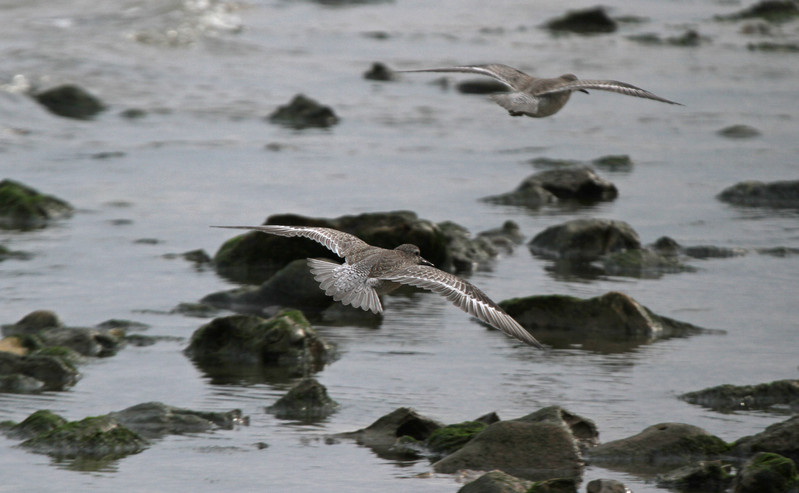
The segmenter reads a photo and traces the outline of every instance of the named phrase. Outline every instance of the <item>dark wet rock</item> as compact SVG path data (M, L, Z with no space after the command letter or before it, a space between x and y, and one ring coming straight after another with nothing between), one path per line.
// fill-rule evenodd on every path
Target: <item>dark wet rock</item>
M70 84L67 84L34 94L33 98L54 114L64 117L85 120L90 119L105 109L105 105L97 98L78 86Z
M210 265L212 263L212 259L208 253L201 249L197 249L179 254L165 254L164 258L170 259L177 258L181 258L190 262L194 263L198 267L206 265Z
M799 16L799 4L794 0L763 0L739 12L725 16L717 16L716 18L720 20L737 20L757 18L772 22L782 22L790 20Z
M448 252L451 259L454 270L458 272L471 272L479 264L484 264L496 257L498 253L492 242L486 238L479 236L473 239L467 229L457 224L450 221L446 221L437 224L446 239Z
M12 373L10 374L0 374L0 393L6 393L29 394L41 392L44 388L44 382L29 376L23 375L19 373Z
M137 108L130 108L122 111L119 115L124 118L128 119L133 120L139 119L147 116L147 112L145 110Z
M215 316L220 312L220 308L206 303L195 303L186 302L180 303L177 306L170 310L170 313L175 313L187 316L201 318L209 318Z
M343 216L333 219L313 218L290 214L274 215L269 217L265 224L327 227L353 234L369 244L384 248L393 248L404 243L412 243L419 247L423 257L444 269L450 264L446 244L446 239L438 227L430 221L418 218L415 213L408 211L367 213L353 216ZM340 258L319 243L305 238L288 238L256 232L251 232L235 237L224 243L213 257L219 274L239 282L262 282L278 269L296 259L327 258L340 262Z
M701 461L697 463L681 467L658 476L657 481L657 487L680 491L693 491L711 493L721 493L727 490L732 481L731 467L718 460L711 461Z
M28 260L34 256L28 252L12 250L3 245L0 245L0 262L7 260Z
M683 248L682 252L687 256L698 259L727 258L742 256L748 252L744 249L740 248L721 247L709 245L698 245L696 246L688 246Z
M528 244L530 249L533 254L552 259L562 259L588 262L596 260L609 253L631 249L640 249L641 245L638 235L628 223L621 221L601 219L575 219L562 224L549 227L534 237Z
M665 45L681 47L697 47L704 43L708 42L710 38L700 35L698 31L690 29L678 36L663 38L656 34L645 34L628 36L628 39L644 44L651 45Z
M530 422L551 422L566 427L571 433L581 450L584 450L594 446L598 443L599 432L594 422L591 420L570 412L559 406L549 406L515 420L517 421Z
M758 181L744 181L725 189L716 197L720 200L736 205L784 208L799 208L799 180L793 181L778 181L766 183Z
M501 195L487 197L482 200L503 205L524 205L530 207L536 207L553 201L542 189L554 196L560 201L576 201L587 204L614 199L619 195L615 185L599 177L591 167L582 167L546 170L527 177L515 190Z
M602 156L591 161L591 164L595 167L615 172L624 171L626 172L632 170L633 166L633 162L629 155L605 155L607 156Z
M764 255L768 255L776 257L786 257L790 256L799 255L799 248L791 247L775 247L771 248L765 248L757 249L757 252Z
M319 127L326 128L334 125L338 123L339 119L330 107L322 105L316 101L301 94L297 94L288 105L278 107L269 117L269 121L291 127L297 129L302 129L312 127Z
M35 452L63 458L88 457L121 457L142 451L147 445L147 441L135 432L121 425L114 419L108 416L87 417L79 421L65 423L50 430L46 431L24 441L20 445Z
M457 491L459 493L526 493L533 484L532 481L521 479L498 470L494 470L484 474L477 479L465 485Z
M617 23L607 15L604 8L600 7L595 7L586 9L566 12L567 14L559 18L551 20L544 25L552 31L562 31L583 34L607 33L614 32L617 28Z
M784 421L770 425L762 432L755 435L744 437L736 441L733 445L733 454L737 456L747 457L759 452L767 452L779 454L799 463L799 415L796 415Z
M629 493L630 491L624 484L619 481L610 479L597 479L589 482L586 486L586 493Z
M694 267L684 264L677 255L664 255L652 249L642 248L643 249L624 250L607 255L602 260L602 264L605 274L641 278L658 278L664 274L697 271Z
M66 202L50 195L43 194L28 186L13 180L5 179L0 182L0 229L27 229L44 227L50 221L71 216L74 209Z
M799 477L795 463L790 459L777 454L760 452L753 457L741 468L733 483L733 493L780 493L784 492L793 493L799 491Z
M34 336L42 347L58 347L67 348L83 356L100 357L112 356L124 346L124 330L120 328L105 328L65 327L54 312L46 310L37 310L27 315L15 324L3 325L2 331L5 336Z
M326 388L313 378L305 378L289 390L289 392L272 405L267 407L267 411L282 419L291 419L305 421L315 421L326 417L333 413L340 405L329 397Z
M368 71L363 74L364 78L368 80L383 81L392 81L397 79L396 75L392 69L388 68L385 64L378 62L374 62Z
M456 84L456 90L463 94L483 95L504 92L508 92L508 87L505 85L497 81L489 79L467 79Z
M753 127L746 125L738 124L736 125L728 126L718 131L718 134L724 137L734 139L743 139L756 137L761 135L760 131L759 131Z
M507 220L501 227L488 230L478 233L478 237L487 239L496 249L500 249L511 254L515 247L523 242L524 236L521 232L518 224L511 220Z
M489 425L461 448L432 465L435 471L441 473L454 473L461 469L484 470L497 469L512 475L527 479L540 480L556 477L579 477L583 465L577 441L568 426L563 423L552 420L532 420L528 416L514 420L502 421Z
M679 423L663 423L651 426L634 436L601 444L587 452L590 463L602 466L613 466L628 470L635 470L639 467L649 467L657 469L669 470L675 466L687 465L697 460L712 459L729 452L730 446L719 438L696 426Z
M60 355L42 354L36 354L18 355L6 352L0 352L0 376L2 376L9 391L34 392L41 390L49 390L58 391L63 390L75 384L79 377L79 373L72 363Z
M577 489L580 482L578 478L556 478L536 482L528 491L530 493L578 493Z
M274 317L266 319L253 315L235 315L217 318L197 329L184 353L205 370L212 373L243 367L259 367L284 366L296 368L303 365L319 371L332 357L332 348L316 334L317 333L299 310L284 310Z
M9 438L27 439L42 433L46 433L67 423L64 418L48 410L40 410L31 414L23 421L8 428L5 433Z
M799 380L792 379L790 380L781 380L763 384L738 386L727 384L683 394L680 398L690 403L699 405L723 412L758 409L768 409L776 406L787 407L793 405L799 407Z
M799 43L787 43L765 42L759 42L757 43L751 43L747 44L747 48L751 51L759 51L777 53L799 53Z
M462 447L476 435L484 429L488 424L480 421L467 421L465 422L444 426L433 431L427 439L425 445L431 452L440 458L454 452Z
M226 412L206 412L174 407L158 402L147 402L127 408L121 411L109 413L107 416L146 439L154 439L163 437L167 435L176 435L206 432L215 429L232 429L242 419L241 410L234 410Z
M36 310L26 315L15 324L3 325L2 330L4 335L35 334L43 330L53 328L62 328L63 324L54 312L47 310Z
M201 303L220 308L224 308L242 312L262 313L268 315L275 314L285 307L293 307L311 315L316 315L335 303L333 299L325 294L313 277L307 265L306 259L292 261L273 275L258 287L244 287L212 294L203 298Z
M423 416L413 409L404 407L397 409L389 414L382 417L366 428L352 432L340 433L335 437L353 439L359 444L370 448L379 456L387 459L407 457L409 455L405 446L396 447L398 441L407 441L402 439L406 437L415 442L423 442L428 439L433 432L444 425L439 422Z
M608 349L613 349L608 343L617 342L628 343L633 347L638 344L671 337L683 337L704 332L706 329L658 315L625 294L617 292L609 292L603 295L585 300L569 296L557 295L544 295L510 299L498 303L504 310L537 338L557 347L580 343L587 348L602 347ZM620 349L625 349L624 343Z

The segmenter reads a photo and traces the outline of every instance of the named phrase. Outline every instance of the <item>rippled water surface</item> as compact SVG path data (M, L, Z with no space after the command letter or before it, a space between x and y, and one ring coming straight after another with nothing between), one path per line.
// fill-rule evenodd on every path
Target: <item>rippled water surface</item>
M360 428L402 405L444 422L459 422L492 411L510 419L557 404L596 421L603 441L627 437L664 420L696 424L730 442L785 418L763 413L718 414L677 400L678 394L724 383L758 383L797 376L799 264L797 257L754 254L755 248L799 247L799 215L794 211L737 208L714 199L723 188L743 180L796 179L799 129L796 111L797 55L751 51L746 46L770 36L741 33L741 23L720 23L711 19L744 7L730 2L678 1L603 2L614 16L636 17L611 35L553 37L539 25L569 9L588 6L578 2L394 1L331 6L309 1L196 1L34 2L18 0L1 4L0 174L67 200L78 209L74 217L33 232L0 232L0 244L33 254L32 259L0 262L0 324L12 323L35 309L53 309L68 326L93 325L113 317L148 323L147 335L176 337L149 347L127 347L116 356L85 364L81 381L69 391L31 396L0 394L0 420L21 420L36 409L48 409L74 420L150 401L203 410L242 409L252 422L232 431L165 438L141 453L91 471L16 448L16 441L0 438L1 491L166 491L248 491L268 486L269 491L458 491L458 477L432 474L428 461L389 462L350 442L324 440L327 434ZM214 384L181 353L193 331L207 320L168 313L175 306L233 286L213 272L164 255L201 248L212 254L231 233L207 228L213 224L258 224L271 214L288 212L323 217L399 209L413 210L423 219L457 222L475 233L513 219L528 238L550 226L579 216L627 220L647 244L666 234L682 244L747 248L747 256L692 262L697 271L648 279L602 276L590 280L561 276L522 246L469 278L496 300L536 294L600 295L612 290L625 292L657 313L726 333L674 339L610 354L575 348L541 353L481 327L437 295L389 296L380 328L317 326L323 337L337 345L342 356L316 376L342 408L328 419L310 426L277 419L263 411L290 387L290 383ZM678 107L606 93L576 94L563 111L547 119L513 118L482 96L466 96L431 83L437 74L408 74L391 84L368 81L361 76L377 60L397 70L490 61L504 63L543 77L573 72L582 77L624 80L686 105ZM619 199L596 207L530 210L486 204L478 198L508 191L537 169L527 161L539 157L588 160L611 154L628 154L635 163L632 171L599 171L619 188ZM74 82L101 98L110 107L92 122L52 116L22 93L26 83L42 89ZM332 107L342 122L329 130L293 130L269 124L263 118L301 92ZM710 40L696 48L644 45L627 38L636 34L680 35L692 28ZM640 478L589 466L583 479L618 477L636 491L656 491ZM756 127L762 135L751 139L725 139L716 132L735 123ZM777 39L799 37L797 22L775 27ZM129 109L144 110L142 119L121 117Z

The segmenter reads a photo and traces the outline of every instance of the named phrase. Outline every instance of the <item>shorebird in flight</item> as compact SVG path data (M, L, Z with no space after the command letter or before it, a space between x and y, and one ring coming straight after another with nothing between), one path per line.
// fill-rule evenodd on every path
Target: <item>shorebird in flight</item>
M464 311L508 335L532 346L543 349L543 345L478 288L457 276L435 268L432 263L421 257L419 247L411 244L404 244L390 250L370 245L353 235L329 228L273 225L258 226L218 226L214 227L252 230L285 237L305 237L320 243L344 259L344 264L322 259L307 259L310 270L326 294L341 303L377 313L383 312L379 295L392 291L402 284L414 286L440 294Z
M397 71L400 72L450 72L471 73L489 76L509 87L510 92L491 95L494 101L507 110L511 116L526 116L538 118L550 116L562 109L568 101L572 92L577 91L588 93L589 89L603 90L657 101L670 104L681 104L660 97L650 92L627 83L611 80L581 80L572 74L565 74L555 78L541 78L533 77L509 66L498 64L489 64L455 67Z

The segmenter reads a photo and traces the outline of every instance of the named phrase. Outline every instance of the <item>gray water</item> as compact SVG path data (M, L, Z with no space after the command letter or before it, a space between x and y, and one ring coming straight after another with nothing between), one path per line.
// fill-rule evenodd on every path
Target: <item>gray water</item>
M745 47L769 36L741 34L741 23L716 23L711 17L742 9L736 2L673 1L605 2L612 14L644 17L611 35L553 37L539 25L585 3L555 1L397 1L334 7L303 1L4 1L0 6L0 85L0 173L71 202L79 211L71 218L30 233L0 231L0 243L35 256L0 263L0 323L12 323L35 309L53 309L68 326L93 325L113 317L149 323L146 335L178 337L149 347L127 347L116 356L84 364L82 380L70 391L29 396L0 394L0 420L21 420L36 409L49 409L73 420L150 401L203 410L242 409L252 422L231 431L165 438L145 451L93 471L19 449L16 441L0 438L0 491L255 491L456 491L464 481L457 476L433 474L428 461L390 462L351 442L325 440L328 434L360 428L402 405L444 422L459 422L492 411L511 419L553 404L595 420L603 441L627 437L653 424L671 420L697 425L731 442L786 417L759 412L721 414L681 402L678 394L724 383L750 384L797 377L799 260L758 254L693 262L698 271L648 279L602 276L590 280L560 276L522 247L469 278L496 300L536 294L567 294L586 298L621 290L660 314L727 333L669 340L610 355L577 348L540 353L483 328L437 295L388 296L380 328L316 326L324 338L338 345L341 357L316 376L342 408L315 426L280 420L264 412L291 384L214 384L181 353L193 331L208 320L168 313L179 303L234 286L214 273L163 255L201 248L212 254L231 233L207 228L213 224L258 224L271 214L288 212L323 217L407 208L432 221L453 220L475 233L514 219L529 239L548 226L582 216L629 221L647 244L666 234L682 244L748 248L799 247L799 214L795 211L737 208L717 201L714 195L738 181L798 178L797 55L754 52ZM624 80L686 105L678 107L606 93L576 94L560 113L547 119L514 118L482 96L467 96L430 84L436 74L409 74L390 84L361 78L374 60L398 69L492 62L505 63L542 77L572 72L582 77ZM536 169L526 161L538 157L590 160L608 154L629 154L636 164L631 172L600 172L619 187L619 199L590 208L529 210L483 203L478 198L508 191ZM109 109L90 122L52 116L18 90L27 83L40 88L75 82L107 102ZM342 122L331 129L296 131L266 123L264 117L301 92L333 108ZM626 37L643 32L675 37L692 27L712 40L697 48L641 45ZM642 478L589 466L583 479L617 477L638 493L657 489ZM715 132L734 123L754 126L763 134L755 139L724 139ZM799 38L796 22L776 28L779 40ZM143 119L122 118L120 112L133 108L146 111Z

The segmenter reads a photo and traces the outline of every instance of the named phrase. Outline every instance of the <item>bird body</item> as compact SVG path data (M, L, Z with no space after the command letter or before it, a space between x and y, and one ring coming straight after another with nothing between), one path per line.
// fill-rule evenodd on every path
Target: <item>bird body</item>
M650 92L627 83L611 80L580 80L573 74L565 74L555 78L539 78L531 76L512 67L500 64L477 65L400 71L401 72L439 72L472 73L488 76L510 87L510 92L491 95L492 99L507 110L511 116L527 116L537 118L553 115L562 109L569 100L571 93L577 91L587 93L589 89L603 90L657 101L670 104L681 104L660 97Z
M415 286L443 295L459 308L522 342L540 348L544 348L536 339L478 288L457 276L436 268L428 261L421 257L419 248L411 244L404 244L390 250L370 245L353 235L330 228L274 225L258 226L217 226L222 228L245 229L286 237L298 236L308 238L318 242L345 259L344 264L322 259L308 259L309 269L325 293L341 303L377 313L383 310L379 295L392 291L403 284Z

